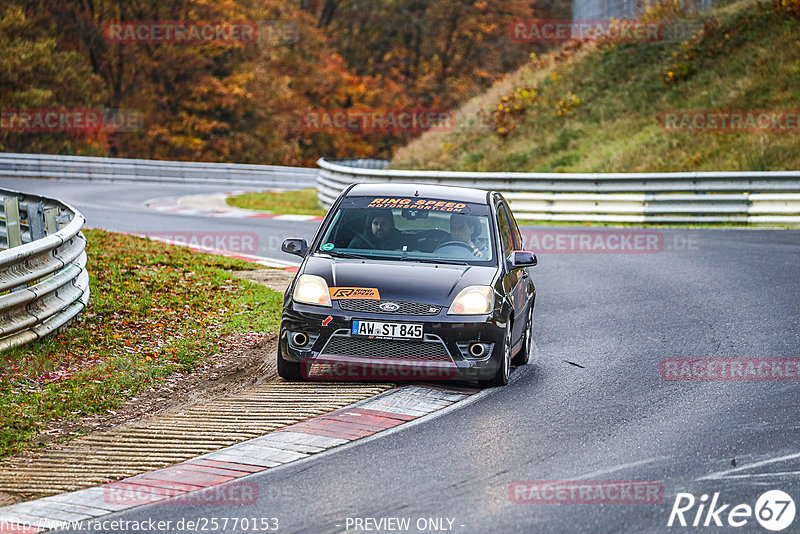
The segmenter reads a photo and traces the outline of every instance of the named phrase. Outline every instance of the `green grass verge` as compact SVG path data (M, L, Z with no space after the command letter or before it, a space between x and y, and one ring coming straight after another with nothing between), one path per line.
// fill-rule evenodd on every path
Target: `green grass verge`
M671 133L662 128L662 112L681 110L796 110L800 101L800 47L798 43L798 19L772 2L740 2L704 14L706 27L682 43L617 43L576 46L533 61L457 112L456 127L450 132L430 132L396 153L391 168L478 171L575 172L634 172L736 170L792 170L800 168L800 133ZM654 18L681 16L664 8Z
M325 216L326 211L319 206L316 189L305 189L296 191L270 192L255 192L229 197L227 201L228 205L240 208L268 211L277 214L291 214Z
M128 398L175 372L188 373L219 352L225 336L239 332L278 331L283 296L264 286L233 277L228 271L255 269L255 265L239 260L193 252L186 248L170 246L144 239L96 230L86 230L91 300L80 321L57 335L25 347L10 350L0 354L0 458L33 447L35 437L50 422L104 412L120 405Z

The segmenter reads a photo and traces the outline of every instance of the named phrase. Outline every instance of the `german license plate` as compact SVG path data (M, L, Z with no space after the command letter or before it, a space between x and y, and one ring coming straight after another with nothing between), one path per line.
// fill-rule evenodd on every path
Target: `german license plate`
M365 336L388 339L423 339L423 324L394 323L370 321L354 320L352 324L351 334L357 336Z

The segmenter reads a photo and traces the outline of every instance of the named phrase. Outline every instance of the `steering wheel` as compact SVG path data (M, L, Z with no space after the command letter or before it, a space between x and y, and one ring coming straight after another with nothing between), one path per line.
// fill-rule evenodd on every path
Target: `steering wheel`
M428 229L420 232L412 236L415 242L411 248L428 253L433 252L440 242L442 242L450 238L449 233L438 229Z
M456 246L464 248L470 251L470 253L473 253L473 247L469 246L467 243L459 241L454 240L450 240L442 243L436 247L437 251L443 248L450 246Z

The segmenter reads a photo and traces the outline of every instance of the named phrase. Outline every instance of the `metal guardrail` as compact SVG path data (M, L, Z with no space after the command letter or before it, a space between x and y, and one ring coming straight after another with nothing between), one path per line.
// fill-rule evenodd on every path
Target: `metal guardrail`
M26 344L50 334L74 319L88 304L90 293L85 250L86 240L80 231L86 221L79 212L67 204L48 198L0 189L0 196L3 205L0 259L0 350Z
M0 153L0 176L13 177L54 178L107 181L124 181L249 186L260 188L277 188L294 189L315 187L316 169L265 165L187 162L135 159L8 153Z
M317 180L318 199L328 209L341 191L351 183L403 182L461 186L501 191L509 201L517 219L536 221L654 223L800 223L800 171L752 172L605 173L519 173L386 170L387 162L378 160L354 160L333 162L320 159Z

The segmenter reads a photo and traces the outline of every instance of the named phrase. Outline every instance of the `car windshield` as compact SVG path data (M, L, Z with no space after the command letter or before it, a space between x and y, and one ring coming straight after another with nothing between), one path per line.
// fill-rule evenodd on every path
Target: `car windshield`
M488 206L484 204L461 202L444 199L416 198L392 198L363 196L345 198L337 210L316 251L334 256L411 261L485 265L496 263Z

